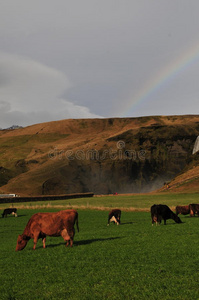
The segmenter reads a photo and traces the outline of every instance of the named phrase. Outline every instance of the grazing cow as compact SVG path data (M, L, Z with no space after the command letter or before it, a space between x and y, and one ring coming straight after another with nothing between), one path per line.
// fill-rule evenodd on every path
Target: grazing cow
M108 222L107 226L109 226L110 222L113 222L117 224L118 225L120 224L121 210L117 209L114 209L110 211L108 217Z
M182 223L181 219L174 213L171 210L167 205L163 205L159 204L160 205L155 205L151 206L151 211L152 225L153 225L155 221L156 225L159 223L160 225L162 218L164 221L164 225L166 225L166 220L168 219L172 219L177 223Z
M3 219L5 215L6 218L8 214L13 214L16 218L17 216L17 208L8 208L4 209L2 216Z
M190 212L190 206L188 205L184 206L176 206L176 215L180 214L185 215L189 214Z
M37 213L32 216L29 220L24 230L23 234L18 236L16 248L16 252L24 249L27 243L32 238L34 242L33 250L35 250L38 238L42 238L43 248L45 248L46 236L51 236L55 237L62 236L66 242L66 248L70 244L71 248L73 245L73 240L75 232L74 226L75 222L79 233L78 220L78 215L77 211L73 210L65 210L54 213Z
M190 209L190 216L195 216L196 213L199 217L199 204L191 204L189 205Z

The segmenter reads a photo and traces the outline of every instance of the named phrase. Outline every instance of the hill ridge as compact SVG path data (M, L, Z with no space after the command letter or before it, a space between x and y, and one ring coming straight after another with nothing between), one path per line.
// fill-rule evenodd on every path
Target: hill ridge
M0 155L1 159L0 172L0 192L28 195L63 194L70 193L93 192L99 194L108 194L116 192L125 193L133 193L148 192L162 187L166 181L170 181L183 170L192 159L192 153L194 142L199 133L199 115L186 115L184 116L149 116L134 118L75 119L69 119L42 123L7 131L0 129Z

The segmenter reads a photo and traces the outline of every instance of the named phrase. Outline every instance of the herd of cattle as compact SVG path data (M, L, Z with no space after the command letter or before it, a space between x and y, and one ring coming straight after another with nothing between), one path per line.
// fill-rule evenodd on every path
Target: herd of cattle
M196 213L199 217L199 204L192 204L185 206L176 206L176 213L173 212L167 205L163 205L159 204L160 205L155 205L151 206L151 210L152 226L155 222L156 224L156 225L161 223L161 220L164 220L164 224L166 225L166 220L168 219L172 219L177 223L182 223L181 219L177 216L180 214L185 215L190 214L191 217L196 215Z
M43 248L45 248L46 236L51 236L55 237L62 236L66 243L66 248L69 244L72 248L75 231L75 223L79 233L78 218L78 211L72 209L49 213L50 212L42 213L37 213L32 216L29 220L22 234L18 236L16 248L16 252L24 249L30 239L33 239L34 244L33 249L35 250L38 239L42 239L43 244ZM196 213L199 217L199 204L192 204L185 206L176 206L176 214L166 205L159 204L151 206L151 211L152 225L155 223L159 225L163 219L166 226L166 220L173 219L177 223L182 223L181 219L177 216L180 214L185 215L190 214L190 216L195 216ZM114 209L109 212L108 217L108 226L112 222L118 225L120 224L121 213L121 209ZM8 208L3 211L2 217L7 217L8 213L17 216L17 208Z

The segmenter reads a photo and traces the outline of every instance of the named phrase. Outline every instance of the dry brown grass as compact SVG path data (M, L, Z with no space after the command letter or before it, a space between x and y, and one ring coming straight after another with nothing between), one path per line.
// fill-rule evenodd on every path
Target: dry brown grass
M40 209L51 209L53 208L62 210L66 209L87 210L94 210L105 211L109 211L113 209L113 207L96 206L86 205L70 205L72 204L64 205L53 205L49 203L47 204L40 204L32 205L28 204L16 205L17 209ZM128 207L130 208L122 207L116 207L119 209L126 212L137 212L135 211L144 212L148 212L151 210L148 208L142 208ZM10 208L14 207L12 206L14 205L5 205L0 208L0 210L2 210L9 207Z

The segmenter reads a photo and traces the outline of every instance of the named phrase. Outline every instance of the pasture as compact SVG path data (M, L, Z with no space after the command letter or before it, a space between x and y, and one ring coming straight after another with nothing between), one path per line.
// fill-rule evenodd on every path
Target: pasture
M66 248L63 238L46 237L46 249L42 249L42 243L39 239L36 251L32 251L33 241L29 241L25 249L19 252L15 252L17 236L22 233L28 220L37 211L57 211L61 209L55 206L60 204L55 201L51 207L29 208L18 208L18 217L9 216L5 218L0 218L0 239L1 243L0 252L0 299L4 300L11 299L23 300L40 299L143 299L199 299L199 237L199 217L180 216L183 224L177 224L172 220L167 220L167 225L151 226L151 220L149 211L122 211L121 226L113 225L107 226L107 220L108 214L106 210L78 209L80 232L75 234L74 248ZM102 205L113 206L114 197L104 198ZM145 209L152 200L146 197L140 205ZM115 205L124 207L130 201L128 197L123 197L124 202ZM175 196L167 202L170 207L178 201ZM180 204L186 204L188 199L184 197ZM159 200L152 203L163 203L164 198ZM73 200L80 202L82 199ZM126 208L134 206L130 204ZM86 200L81 201L90 201L93 199Z
M123 210L140 211L149 211L151 206L154 204L166 204L174 209L176 205L186 205L192 203L199 203L199 197L198 193L186 193L174 194L169 192L167 193L159 193L127 195L116 195L118 196L111 195L101 196L97 196L86 198L80 198L63 200L49 201L39 201L19 203L14 203L16 198L13 198L13 204L0 204L0 209L13 206L19 208L50 208L48 207L67 208L90 209L95 209L106 210L117 207Z

